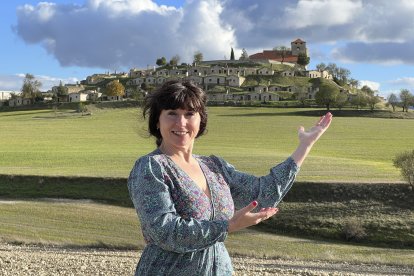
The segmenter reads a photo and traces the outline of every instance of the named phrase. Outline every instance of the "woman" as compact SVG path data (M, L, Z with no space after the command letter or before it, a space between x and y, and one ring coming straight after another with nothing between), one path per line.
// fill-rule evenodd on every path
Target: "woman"
M192 153L195 139L205 132L207 121L205 92L190 82L172 81L166 83L146 98L143 114L148 120L149 133L156 138L157 149L137 160L131 172L128 182L129 191L141 223L143 235L147 244L136 269L136 275L231 275L233 271L230 258L223 243L229 233L254 225L274 215L278 211L275 207L291 187L300 166L313 145L329 126L333 116L329 113L320 119L316 125L306 132L302 126L299 130L299 145L293 154L282 163L272 168L269 175L258 177L240 172L221 158L214 156L199 156Z

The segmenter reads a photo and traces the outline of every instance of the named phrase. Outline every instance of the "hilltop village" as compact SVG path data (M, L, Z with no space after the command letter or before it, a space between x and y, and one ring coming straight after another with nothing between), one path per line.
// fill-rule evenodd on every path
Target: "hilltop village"
M297 39L291 42L291 48L286 48L282 50L268 50L238 59L201 61L190 64L173 65L169 64L145 69L130 69L129 73L117 73L95 74L78 83L55 86L47 93L50 97L44 97L44 101L63 102L75 102L118 101L130 98L135 99L141 99L160 85L169 80L178 79L190 80L199 85L206 91L209 102L248 101L273 102L291 100L313 100L322 81L332 82L349 99L352 95L349 90L338 85L332 81L333 77L327 70L307 70L305 66L298 64L298 60L301 55L307 57L308 52L305 41ZM12 106L28 105L33 103L33 99L16 95L8 100L7 105ZM113 84L119 82L121 88L115 93L107 93L109 84Z

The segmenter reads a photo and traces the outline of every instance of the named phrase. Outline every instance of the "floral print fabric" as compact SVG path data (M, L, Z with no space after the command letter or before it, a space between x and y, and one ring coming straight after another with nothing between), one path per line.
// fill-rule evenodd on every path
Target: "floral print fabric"
M135 275L231 275L233 271L230 258L223 243L228 233L228 220L233 216L234 210L244 207L256 199L259 204L258 208L276 206L291 187L299 169L291 157L271 169L269 175L258 177L237 171L234 167L219 157L213 156L208 157L194 155L204 173L211 196L211 200L184 171L158 149L153 152L137 160L128 180L128 187L130 195L141 223L142 233L147 244L138 263Z

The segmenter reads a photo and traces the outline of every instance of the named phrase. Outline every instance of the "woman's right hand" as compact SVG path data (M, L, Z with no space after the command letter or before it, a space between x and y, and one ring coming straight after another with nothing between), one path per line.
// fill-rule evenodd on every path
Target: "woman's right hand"
M269 207L267 208L262 208L259 212L255 213L250 212L255 209L257 205L257 201L253 201L252 203L245 207L235 212L234 216L229 220L229 224L228 231L229 233L237 231L250 226L255 225L273 216L278 212L278 208Z

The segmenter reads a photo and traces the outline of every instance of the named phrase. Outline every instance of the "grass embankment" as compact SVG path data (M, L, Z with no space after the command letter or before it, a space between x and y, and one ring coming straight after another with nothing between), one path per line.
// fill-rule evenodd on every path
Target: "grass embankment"
M414 193L409 185L403 184L373 184L367 185L335 183L331 184L299 182L295 184L285 199L280 205L281 212L274 218L262 224L259 229L275 233L293 236L305 236L322 239L322 238L339 241L345 241L344 231L346 223L350 221L356 221L357 225L363 229L365 236L359 240L360 243L398 247L414 247ZM80 177L76 178L29 176L0 176L0 197L10 199L41 199L48 198L71 199L86 199L123 207L132 207L126 184L126 179L118 178L109 179ZM0 234L5 231L0 225Z
M128 249L142 249L144 245L143 239L134 209L94 203L75 202L27 201L11 201L7 203L0 203L0 210L2 217L0 240L4 242L18 243L28 243L75 247L90 247ZM231 254L261 257L309 260L323 260L354 263L369 263L384 264L413 265L414 250L381 248L350 244L326 242L288 237L265 233L252 230L247 230L234 234L230 234L226 241L226 245Z

